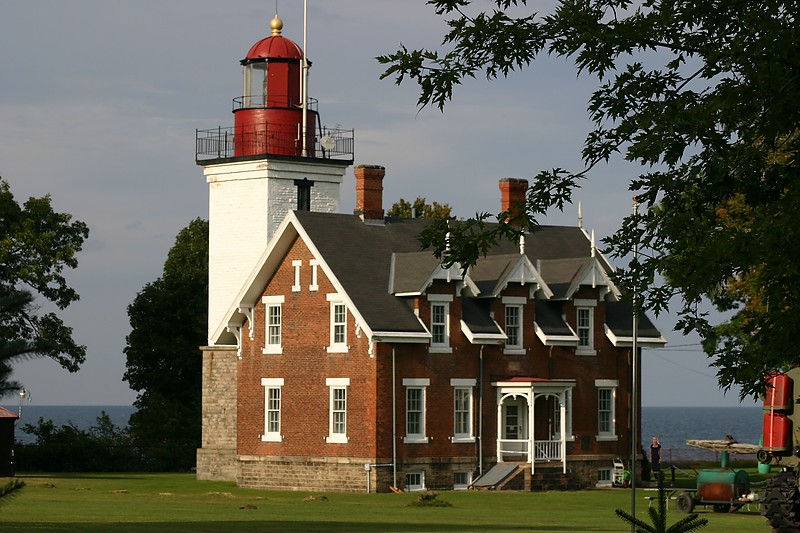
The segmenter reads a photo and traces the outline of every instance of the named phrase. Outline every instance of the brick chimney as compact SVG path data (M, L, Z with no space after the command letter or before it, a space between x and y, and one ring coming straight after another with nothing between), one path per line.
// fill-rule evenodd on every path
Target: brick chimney
M356 203L354 214L360 215L363 221L378 221L383 222L384 218L384 211L382 205L382 193L383 187L382 182L385 175L385 167L378 165L357 165L354 169L354 173L356 180Z
M501 191L501 208L502 212L509 212L510 216L507 220L513 219L524 211L525 207L526 194L529 182L525 179L515 178L503 178L499 180L499 187Z

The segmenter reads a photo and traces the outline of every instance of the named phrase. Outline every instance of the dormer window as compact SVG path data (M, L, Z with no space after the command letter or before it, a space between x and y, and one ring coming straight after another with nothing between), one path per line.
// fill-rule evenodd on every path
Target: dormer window
M506 354L525 354L523 339L523 305L526 300L524 297L504 297L502 300L504 304L504 315L505 333L507 337L504 352Z
M449 324L450 318L449 307L453 299L453 295L435 294L431 294L427 296L430 303L430 324L431 342L429 351L432 353L452 353L452 349L449 342L450 332Z
M576 307L576 331L578 338L578 344L576 350L576 355L596 355L594 343L594 309L597 304L597 300L579 300L575 299L574 303Z

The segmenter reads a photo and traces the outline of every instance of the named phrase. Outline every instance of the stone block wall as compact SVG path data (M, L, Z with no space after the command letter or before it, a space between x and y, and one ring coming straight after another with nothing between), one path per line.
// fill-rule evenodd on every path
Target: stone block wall
M238 462L237 486L244 487L278 490L341 492L366 492L369 485L371 493L375 491L376 483L381 484L378 477L386 473L386 469L378 469L365 470L365 464L371 463L371 459L363 458L325 457L288 457L245 455L239 455ZM386 484L382 491L389 490Z
M203 360L202 373L202 424L201 447L197 452L197 479L206 480L221 480L232 481L236 479L237 466L236 459L237 393L237 350L235 346L227 347L201 347Z

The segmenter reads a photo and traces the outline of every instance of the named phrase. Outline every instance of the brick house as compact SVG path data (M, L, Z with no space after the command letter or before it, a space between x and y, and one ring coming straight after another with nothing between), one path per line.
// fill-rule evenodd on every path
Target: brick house
M241 486L291 490L386 491L392 486L408 490L464 488L496 475L510 488L588 487L609 482L614 458L630 456L632 345L631 308L611 279L612 266L594 247L593 239L582 227L544 226L515 243L500 243L472 269L443 268L431 253L420 250L417 238L426 220L385 218L382 197L383 166L356 166L356 212L338 214L338 187L352 158L334 159L316 149L310 153L235 153L203 160L198 156L210 186L209 345L203 348L203 436L197 464L198 479L233 479ZM501 179L501 210L513 209L525 196L526 180ZM665 340L646 317L639 319L638 346L663 345ZM252 52L242 61L248 77ZM282 51L279 67L289 62Z

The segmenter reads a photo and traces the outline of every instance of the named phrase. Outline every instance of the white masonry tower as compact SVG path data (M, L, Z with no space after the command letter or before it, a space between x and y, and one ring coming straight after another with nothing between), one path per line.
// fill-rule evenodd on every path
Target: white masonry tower
M255 43L241 62L244 70L243 96L233 99L234 126L196 131L196 160L203 168L209 188L209 284L208 337L209 347L218 344L225 326L222 322L233 305L239 291L253 270L279 225L291 209L339 213L340 187L346 169L353 161L353 130L325 129L319 123L316 100L306 97L307 62L302 49L293 41L281 35L283 23L276 15L270 23L271 35ZM235 341L227 336L225 344Z

